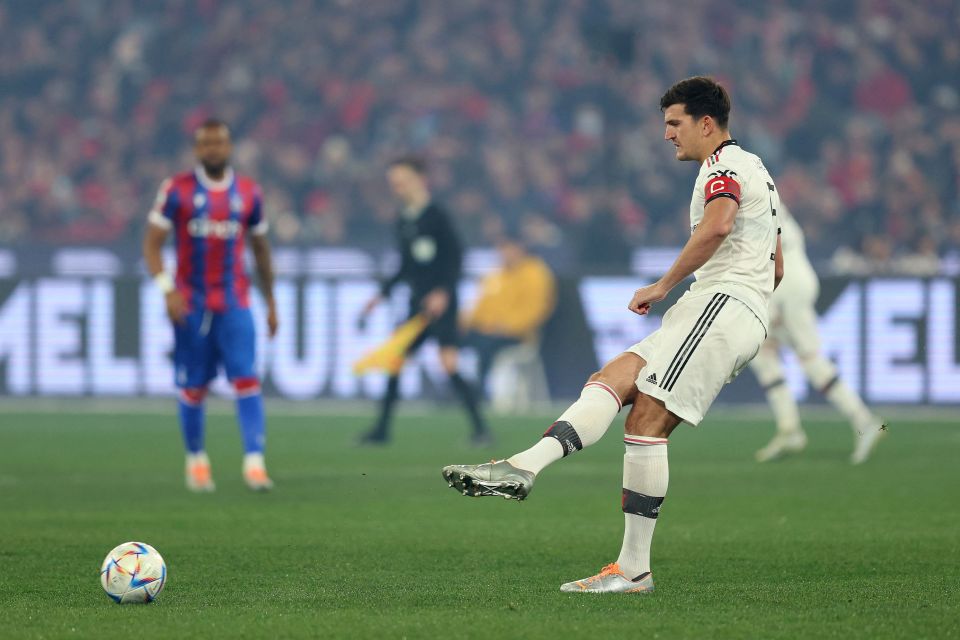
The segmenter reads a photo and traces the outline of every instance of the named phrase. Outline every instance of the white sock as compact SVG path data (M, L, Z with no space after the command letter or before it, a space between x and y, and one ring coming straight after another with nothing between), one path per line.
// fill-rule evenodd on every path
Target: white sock
M800 430L800 420L798 406L788 385L782 380L766 389L766 397L774 415L778 433L785 434L794 433Z
M255 452L245 454L243 462L243 472L245 473L253 469L265 469L265 462L263 453Z
M623 488L623 508L625 520L625 529L622 547L617 563L627 577L633 579L650 571L650 549L657 517L667 490L669 476L667 446L667 439L626 435L625 439L626 449L624 457Z
M871 412L864 404L858 395L839 378L835 365L821 354L809 358L801 359L801 363L808 378L835 408L847 418L855 432L865 423L870 421L873 417Z
M860 398L843 380L838 379L825 391L825 396L829 402L849 420L854 431L859 433L859 429L873 418L872 414Z
M602 382L590 382L584 386L579 399L566 410L534 446L507 459L511 465L537 474L550 464L569 454L595 443L603 436L622 407L622 403L614 390Z

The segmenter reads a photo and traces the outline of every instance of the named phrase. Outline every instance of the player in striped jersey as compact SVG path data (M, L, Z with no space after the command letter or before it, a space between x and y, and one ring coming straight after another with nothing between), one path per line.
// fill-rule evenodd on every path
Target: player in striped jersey
M166 308L174 329L175 382L179 390L179 414L186 451L186 484L193 491L214 491L210 465L204 446L204 401L208 387L222 366L237 395L237 414L244 445L243 478L252 490L266 490L273 487L264 464L265 420L260 384L255 369L255 332L249 305L249 280L244 263L245 241L249 237L267 309L267 323L271 338L275 335L278 324L273 292L273 276L260 188L252 179L235 174L229 164L231 145L229 128L220 120L208 120L195 132L195 152L198 164L193 171L183 172L163 182L151 213L143 247L147 269L165 297ZM161 248L172 231L177 255L176 275L172 278L164 268Z
M785 273L783 282L773 295L770 303L771 329L770 336L750 366L763 388L774 414L777 432L771 441L756 453L757 461L764 462L802 451L808 442L801 425L797 404L786 382L780 355L781 344L791 348L796 354L807 378L849 422L854 432L855 443L851 464L861 464L867 460L883 434L882 421L869 410L858 395L840 377L834 364L821 353L815 305L819 292L819 280L806 255L802 229L786 208L782 206L779 213Z
M624 405L632 405L625 424L625 449L622 492L625 531L619 559L603 568L598 574L561 585L563 592L648 593L654 589L649 556L654 527L666 494L668 479L667 446L669 436L681 422L697 425L722 387L754 357L766 337L768 301L783 272L776 213L779 203L775 185L758 157L741 149L728 131L729 95L721 86L709 78L697 77L678 82L661 99L666 139L675 146L677 159L696 161L701 165L690 207L691 237L673 265L659 281L635 291L628 310L643 315L689 275L696 277L689 290L665 313L661 328L608 363L585 386L580 397L531 448L505 460L479 465L451 465L442 470L449 485L466 495L525 499L537 475L549 464L598 441Z

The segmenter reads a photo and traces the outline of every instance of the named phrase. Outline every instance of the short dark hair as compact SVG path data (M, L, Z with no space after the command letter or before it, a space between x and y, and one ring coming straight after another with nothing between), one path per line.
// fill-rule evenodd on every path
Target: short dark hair
M230 127L224 120L214 117L210 117L203 121L195 130L195 135L204 130L223 128L230 132Z
M419 175L423 176L426 174L427 168L425 160L421 157L413 155L404 155L393 159L389 164L389 168L401 166L406 167L410 169Z
M667 90L660 100L660 110L664 111L669 107L676 104L683 104L685 112L690 115L696 120L708 115L712 117L723 130L727 128L731 106L731 102L728 92L721 85L711 78L703 76L696 76L679 81Z

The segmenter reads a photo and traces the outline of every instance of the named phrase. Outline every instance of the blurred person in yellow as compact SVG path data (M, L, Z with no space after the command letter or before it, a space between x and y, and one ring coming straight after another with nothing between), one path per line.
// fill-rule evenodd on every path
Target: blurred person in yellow
M556 284L551 270L542 259L529 253L518 233L504 232L496 242L502 266L483 278L480 285L480 292L474 308L462 317L461 322L464 333L463 345L474 348L478 357L479 387L483 388L493 360L500 350L526 342L536 342L539 338L539 332L554 310L556 298Z

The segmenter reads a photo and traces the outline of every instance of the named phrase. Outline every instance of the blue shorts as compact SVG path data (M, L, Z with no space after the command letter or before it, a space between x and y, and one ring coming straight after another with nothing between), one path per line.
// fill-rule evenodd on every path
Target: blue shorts
M255 377L255 357L256 345L254 323L249 308L229 310L221 313L202 310L194 311L187 316L184 323L174 325L174 368L176 385L181 388L198 388L207 386L217 375L221 365L229 380Z

